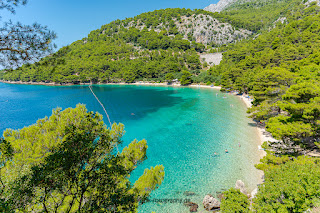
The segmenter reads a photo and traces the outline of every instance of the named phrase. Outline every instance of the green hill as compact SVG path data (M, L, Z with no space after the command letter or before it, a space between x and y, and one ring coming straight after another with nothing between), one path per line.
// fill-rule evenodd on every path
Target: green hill
M69 45L33 64L27 64L15 70L7 70L0 75L2 80L30 82L41 82L70 83L74 84L90 82L132 82L140 80L157 81L163 81L167 79L182 78L183 72L185 76L191 75L194 82L217 81L206 72L201 70L206 68L207 64L200 61L199 54L203 52L216 52L217 48L252 36L252 31L238 27L242 24L230 18L236 15L212 13L202 10L178 9L165 9L142 14L135 17L122 20L117 20L103 26L99 29L92 32L86 37Z
M180 78L183 71L189 71L192 73L198 73L198 70L203 68L199 58L199 53L205 51L205 46L206 42L199 43L195 42L196 38L192 33L201 28L200 24L195 25L192 21L204 19L213 20L213 14L202 10L172 9L167 9L142 14L136 17L123 20L117 20L103 26L99 29L91 32L88 36L67 46L62 48L54 54L44 58L39 62L32 64L27 64L15 70L7 71L0 76L3 80L30 82L81 83L90 82L131 82L145 79L159 81L163 81L168 73L172 73L175 78ZM235 39L242 38L239 34ZM207 24L206 27L207 31L209 31ZM186 30L188 27L190 31Z

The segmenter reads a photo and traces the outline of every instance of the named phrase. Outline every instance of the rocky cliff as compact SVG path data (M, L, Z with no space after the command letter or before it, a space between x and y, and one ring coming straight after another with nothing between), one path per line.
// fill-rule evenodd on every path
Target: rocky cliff
M180 33L184 34L186 39L192 37L196 42L206 44L212 44L219 45L231 43L242 39L247 37L252 34L250 31L243 29L237 29L237 30L228 23L224 23L219 21L211 16L207 15L196 15L198 16L185 17L187 16L181 17L182 22L177 22L176 25Z
M232 25L228 23L222 22L210 15L202 14L195 15L189 16L182 16L178 19L176 18L172 18L177 29L180 34L185 36L184 38L193 41L204 44L210 44L214 46L217 45L217 46L221 45L235 42L246 38L252 34L252 32L248 30L244 29L235 29ZM145 29L146 25L141 19L137 22L131 21L126 28L135 27L140 30ZM170 30L167 26L162 23L157 26L150 26L147 30L154 30L158 32L162 30Z

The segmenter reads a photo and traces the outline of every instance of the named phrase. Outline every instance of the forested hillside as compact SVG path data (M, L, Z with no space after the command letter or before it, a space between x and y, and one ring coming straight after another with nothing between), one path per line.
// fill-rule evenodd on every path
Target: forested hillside
M249 30L255 33L273 26L274 24L279 18L284 17L285 13L292 10L295 6L300 4L303 2L299 0L232 0L224 0L222 5L217 5L213 8L213 12L216 9L221 10L216 7L222 7L223 9L220 13L216 13L221 21L227 22L239 28L244 28ZM204 9L210 11L210 6Z
M225 10L220 13L222 20L230 23L235 25L240 28L245 28L254 32L257 32L272 26L280 17L285 17L284 15L287 11L291 11L296 5L301 3L301 1L291 0L271 0L263 1L259 0L249 1L243 1L239 0L241 1L236 1L228 6Z
M75 42L68 46L62 48L54 54L43 59L39 62L32 64L27 64L13 71L7 71L0 77L6 80L29 82L82 83L91 81L94 82L133 82L137 80L145 80L164 81L167 74L171 73L168 78L180 78L183 72L187 75L192 75L188 72L195 73L199 73L199 70L203 68L198 55L206 49L205 44L209 43L208 38L204 39L197 39L196 32L205 33L202 29L211 32L209 28L215 26L218 31L213 32L212 35L228 31L232 32L235 36L223 40L222 43L232 42L237 39L244 37L251 32L242 33L238 30L234 30L232 26L220 24L218 20L214 18L214 15L203 10L171 9L166 9L142 14L136 17L123 20L117 20L101 27L100 29L91 32L88 37ZM206 20L208 23L204 26L200 25L201 20ZM197 40L202 43L194 42Z
M253 117L260 121L268 121L267 128L277 139L280 139L287 143L286 148L290 149L289 144L296 145L294 144L312 145L307 142L315 142L319 137L319 103L318 97L320 93L319 82L320 78L319 74L320 20L319 7L313 4L305 9L303 5L295 8L294 14L287 14L288 24L277 23L277 26L269 32L263 33L255 39L241 42L232 47L230 46L228 51L224 53L224 57L220 65L215 67L211 68L210 72L214 75L221 76L221 84L228 90L235 90L251 93L254 97L254 107L249 111L253 112Z
M234 45L229 45L219 66L212 67L208 72L215 76L220 76L222 86L228 91L236 90L240 92L248 93L254 97L253 106L249 111L255 120L266 125L266 129L280 142L268 143L263 144L268 153L257 167L265 172L265 183L259 187L259 192L253 202L253 207L256 212L303 212L309 209L319 207L319 198L320 191L318 182L319 170L317 165L319 161L318 157L312 158L300 155L319 156L320 130L320 54L319 50L320 32L320 9L315 2L305 4L298 4L281 15L286 18L284 22L277 22L274 28L263 32L254 39L244 40ZM240 208L237 203L233 203L235 209ZM228 194L236 195L231 189Z
M88 36L65 47L53 54L33 64L27 64L15 70L7 70L0 74L0 79L12 81L69 83L73 84L91 82L99 82L103 83L114 82L132 82L140 80L157 81L162 81L182 78L187 79L183 84L194 82L211 82L216 80L204 70L209 65L200 60L199 54L203 52L217 52L219 47L253 36L251 31L243 28L244 24L242 19L238 20L233 14L223 14L213 13L202 10L178 9L166 9L142 14L135 17L115 21L103 26L99 29L91 32ZM260 20L253 20L257 24Z

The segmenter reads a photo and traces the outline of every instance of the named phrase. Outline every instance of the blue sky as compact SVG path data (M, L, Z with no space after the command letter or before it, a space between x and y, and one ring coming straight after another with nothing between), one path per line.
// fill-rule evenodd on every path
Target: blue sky
M117 19L122 19L158 9L171 8L178 8L202 9L210 4L218 2L218 0L144 0L94 0L90 1L80 0L30 0L26 6L21 6L15 10L17 14L13 15L5 11L1 11L2 21L10 20L19 21L24 24L30 24L37 22L43 25L47 25L49 28L57 33L58 37L54 42L60 47L65 46L75 41L87 36L90 31L100 28L103 25Z

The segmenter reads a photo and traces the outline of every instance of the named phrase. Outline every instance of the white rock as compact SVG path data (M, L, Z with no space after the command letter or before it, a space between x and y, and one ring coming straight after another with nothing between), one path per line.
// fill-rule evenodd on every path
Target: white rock
M240 180L237 180L235 185L235 189L240 189L240 192L246 195L247 195L247 191L246 191L244 182Z
M211 195L207 195L204 197L203 204L205 209L209 211L220 208L220 203L221 205L220 201L215 198Z

